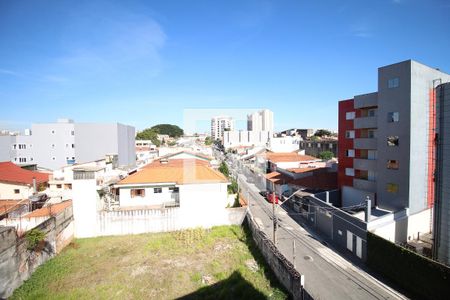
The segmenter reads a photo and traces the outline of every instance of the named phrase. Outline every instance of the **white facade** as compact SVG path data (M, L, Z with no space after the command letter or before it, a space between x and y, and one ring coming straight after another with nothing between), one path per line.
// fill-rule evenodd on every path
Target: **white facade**
M234 130L234 121L231 117L225 116L217 116L212 118L211 123L211 136L213 140L221 139L223 137L225 130L232 131Z
M90 123L75 123L71 120L67 119L59 119L56 123L36 124L32 124L31 131L27 131L25 135L5 136L0 136L0 153L3 159L9 154L9 160L17 164L36 164L40 167L53 170L69 164L78 163L82 163L103 158L107 154L117 154L119 165L126 167L133 167L136 161L134 140L135 136L135 132L134 127L124 125L117 123L106 124Z
M4 183L0 182L0 199L16 200L27 199L31 196L32 196L34 191L33 186L17 184Z
M253 146L260 147L260 146L264 147L268 146L269 141L273 135L272 132L264 131L227 131L229 132L224 132L223 145L226 149L235 147L244 146L249 146L247 147Z
M251 114L247 116L247 130L250 131L268 131L273 132L274 129L273 112L267 109L265 109Z
M300 141L303 139L299 136L283 136L281 137L272 137L269 141L269 150L273 152L290 152L297 151L299 148Z

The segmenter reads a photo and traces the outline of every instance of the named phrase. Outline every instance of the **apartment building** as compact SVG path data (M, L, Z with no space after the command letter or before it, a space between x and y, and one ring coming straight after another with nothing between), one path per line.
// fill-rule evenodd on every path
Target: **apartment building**
M435 192L434 216L433 237L434 235L433 256L434 258L450 266L450 182L449 178L450 174L450 165L444 160L450 157L450 94L450 83L440 84L436 90L437 94L436 125L437 132L436 167Z
M40 167L53 170L69 164L80 163L97 160L105 157L106 154L118 154L118 162L120 166L129 167L134 166L136 161L135 146L135 131L134 127L129 126L118 123L103 124L99 123L75 123L69 119L59 119L54 123L32 124L31 130L26 130L24 135L4 136L0 136L0 153L9 153L9 159L7 159L8 154L3 154L2 158L13 162L17 164L36 164Z
M435 103L434 90L437 82L450 82L450 75L412 60L408 60L379 68L378 73L378 91L373 93L358 95L353 98L339 102L339 161L338 184L341 191L342 205L347 206L362 203L368 196L372 203L380 208L395 212L401 210L406 210L408 216L428 209L432 206L434 198L434 157Z
M234 121L231 117L225 116L216 116L211 119L211 136L213 140L223 139L224 131L233 131L234 129Z
M273 132L274 129L273 112L267 109L263 109L263 110L252 113L247 116L247 130L250 131L264 131Z

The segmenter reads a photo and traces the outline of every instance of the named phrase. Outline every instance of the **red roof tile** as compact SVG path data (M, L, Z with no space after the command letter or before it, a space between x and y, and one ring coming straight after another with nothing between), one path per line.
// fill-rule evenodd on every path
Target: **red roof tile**
M36 182L37 184L41 183L48 182L49 178L49 174L27 170L23 169L11 162L0 162L0 182L25 185L33 185L33 178L36 178Z
M26 215L24 217L28 218L37 217L51 216L56 214L62 211L66 208L72 205L72 200L68 200L59 203L37 209Z

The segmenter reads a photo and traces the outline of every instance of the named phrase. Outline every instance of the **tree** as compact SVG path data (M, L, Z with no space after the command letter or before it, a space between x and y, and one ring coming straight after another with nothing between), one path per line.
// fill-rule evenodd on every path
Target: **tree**
M138 140L151 140L154 145L159 146L160 146L160 142L157 138L157 134L159 134L154 130L150 128L147 128L142 131L137 133L136 138Z
M205 145L211 145L213 142L211 137L207 136L205 139Z
M175 125L169 124L159 124L152 127L150 128L155 131L159 134L164 135L168 135L171 137L179 137L183 135L184 134L183 130L179 127Z
M330 151L324 151L320 152L318 156L319 156L320 159L325 160L329 160L333 158L334 154Z
M219 171L227 177L229 176L229 170L227 166L223 161L219 167Z
M315 136L321 137L326 136L330 136L332 135L331 131L324 129L320 129L316 131L314 135Z

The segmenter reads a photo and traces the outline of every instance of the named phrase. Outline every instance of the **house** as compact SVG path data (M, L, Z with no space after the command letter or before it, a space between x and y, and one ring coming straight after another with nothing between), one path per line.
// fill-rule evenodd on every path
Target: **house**
M23 169L11 162L0 162L0 199L19 200L26 199L38 191L41 191L47 188L47 184L49 180L49 174L27 170Z
M121 209L137 207L179 207L184 210L195 211L197 213L211 213L216 209L222 209L228 205L227 189L228 181L226 177L217 171L210 168L207 160L184 158L182 159L170 158L160 159L146 166L140 170L117 183L115 186L119 191L119 201Z
M267 162L267 169L271 171L275 171L279 168L284 169L308 168L319 167L325 167L326 163L319 159L318 158L306 155L302 155L297 152L271 152L269 151L259 156Z

